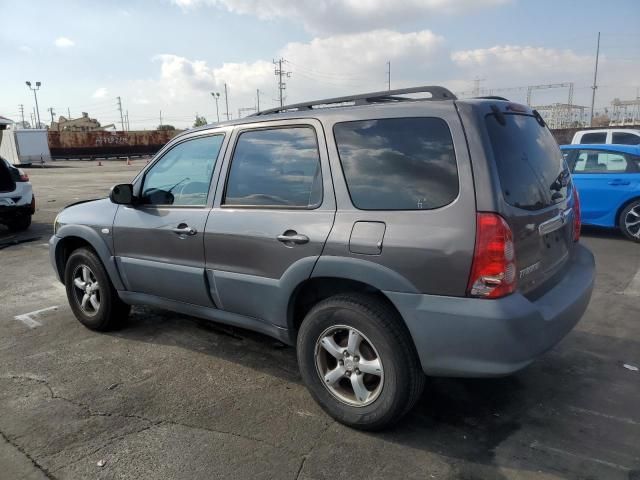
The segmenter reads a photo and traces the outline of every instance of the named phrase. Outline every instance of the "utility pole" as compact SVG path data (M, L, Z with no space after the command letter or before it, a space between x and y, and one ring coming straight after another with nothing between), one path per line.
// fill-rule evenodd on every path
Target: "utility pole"
M69 120L71 119L70 110L68 107L68 115L67 119Z
M129 120L128 111L127 109L125 114L126 124L126 130L129 131L130 131Z
M34 113L32 113L34 112L30 113L31 123L32 127L30 128L35 128L37 127L33 126L35 124Z
M228 94L227 85L225 81L224 86L226 110L226 117L227 121L230 120L229 109L228 98Z
M23 129L24 127L24 105L22 104L19 105L20 110L22 126Z
M388 89L390 92L391 88L391 70L390 61L388 61L387 64L387 83Z
M159 125L161 126L163 125L162 120L162 112L160 109L159 116L159 121L160 121Z
M216 104L216 108L217 122L220 122L219 113L219 109L218 102L220 95L220 93L218 92L211 92L211 94L214 99Z
M121 97L119 95L117 98L119 113L120 111L121 120L121 124L123 132L124 130L124 121L122 107L121 101Z
M55 123L54 122L54 120L55 112L53 111L53 107L51 107L47 110L50 112L51 116L51 124Z
M256 112L259 112L260 110L260 91L258 88L256 91L256 97L257 101L256 106Z
M593 126L594 112L595 100L597 85L597 75L599 55L600 36L600 32L598 32L597 43L596 57L595 61L594 78L592 89L591 113L590 120L590 126Z
M31 82L27 81L25 82L29 89L33 91L34 95L36 112L37 126L39 127L40 123L39 110L37 99L37 96L36 91L40 89L41 83L40 81L35 82L36 87L32 87Z
M477 77L473 79L475 80L474 81L473 96L476 97L480 96L480 91L481 91L480 87L480 83L486 79L478 77Z
M286 84L283 79L291 77L291 72L283 70L282 65L284 63L286 63L286 59L281 58L278 60L273 60L273 64L277 66L275 67L274 74L278 77L278 81L279 99L280 107L282 107L284 102L284 97L283 93L286 88Z

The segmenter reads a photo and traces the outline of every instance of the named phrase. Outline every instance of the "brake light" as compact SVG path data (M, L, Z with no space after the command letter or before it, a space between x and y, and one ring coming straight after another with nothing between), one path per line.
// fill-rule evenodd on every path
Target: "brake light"
M573 205L574 221L573 240L575 242L579 241L581 229L581 215L580 200L578 192L573 184L573 193L574 201Z
M505 296L516 290L516 276L515 255L512 230L502 217L494 213L477 213L476 240L472 267L467 290L469 296L488 298L497 298Z
M28 174L21 169L18 169L19 175L19 181L23 182L27 182L29 181L29 177Z

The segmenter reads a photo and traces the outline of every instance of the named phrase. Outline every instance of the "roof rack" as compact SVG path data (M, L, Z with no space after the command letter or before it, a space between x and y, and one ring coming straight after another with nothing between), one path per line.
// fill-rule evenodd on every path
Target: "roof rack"
M354 105L362 105L376 103L394 102L424 100L432 101L445 100L455 100L456 96L446 88L438 86L422 86L409 88L381 91L355 95L325 99L283 106L258 112L250 116L256 116L293 111L310 110L318 107L327 108L341 106L340 104L350 103ZM409 98L398 96L412 93L430 93L432 97L426 98Z

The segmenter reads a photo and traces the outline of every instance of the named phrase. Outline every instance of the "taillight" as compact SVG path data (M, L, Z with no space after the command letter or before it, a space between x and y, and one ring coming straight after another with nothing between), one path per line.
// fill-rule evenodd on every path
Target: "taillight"
M476 240L472 267L467 290L467 294L474 297L491 298L498 298L512 293L516 288L516 276L515 255L512 230L502 217L494 213L477 213Z
M574 243L578 241L580 237L581 227L581 217L580 200L578 192L574 184L573 189L573 194L574 200L573 204L574 222L573 237Z
M18 169L19 175L19 181L23 182L27 182L29 181L29 177L28 174L21 169Z

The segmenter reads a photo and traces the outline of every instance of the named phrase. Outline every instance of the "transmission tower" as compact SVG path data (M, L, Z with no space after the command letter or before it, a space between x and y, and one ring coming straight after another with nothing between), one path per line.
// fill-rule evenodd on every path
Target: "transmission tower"
M274 73L278 79L278 83L279 99L280 107L282 107L284 103L284 91L286 88L286 84L284 79L291 77L291 72L283 70L282 64L287 62L282 57L278 60L272 60L275 67Z

